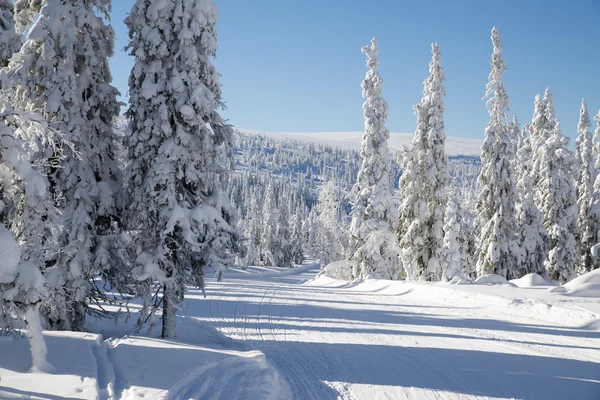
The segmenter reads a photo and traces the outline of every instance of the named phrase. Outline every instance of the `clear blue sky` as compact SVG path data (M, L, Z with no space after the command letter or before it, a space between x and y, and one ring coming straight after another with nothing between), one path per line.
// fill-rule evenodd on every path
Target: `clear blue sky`
M220 12L219 29L219 50L215 65L222 76L223 94L229 110L223 114L237 127L270 131L363 131L362 101L360 84L366 72L365 59L360 50L374 35L378 38L385 97L391 107L387 126L393 132L413 132L415 128L413 105L421 100L422 82L427 76L431 41L440 42L446 76L446 130L448 135L482 139L488 117L483 96L485 92L491 52L490 30L495 24L500 31L506 65L505 84L511 100L511 114L516 114L522 124L531 121L534 96L549 86L554 96L557 114L566 135L575 138L581 98L586 97L592 116L600 110L600 0L510 0L506 1L454 0L405 1L401 0L300 0L214 0ZM134 0L114 0L113 23L117 35L116 55L111 64L115 83L125 98L127 91L127 80L132 61L122 50L129 38L123 21Z

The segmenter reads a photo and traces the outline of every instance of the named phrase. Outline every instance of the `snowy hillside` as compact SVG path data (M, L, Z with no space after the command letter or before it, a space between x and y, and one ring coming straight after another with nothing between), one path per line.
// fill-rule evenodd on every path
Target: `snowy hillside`
M237 129L239 132L250 135L263 135L275 139L291 139L322 144L349 150L360 150L361 142L364 132L309 132L305 133L297 132L268 132L255 130ZM446 141L446 153L450 156L456 156L458 155L479 157L481 150L482 140L457 137L448 137ZM404 146L410 146L414 137L414 133L390 133L389 146L391 151L395 151L399 150Z

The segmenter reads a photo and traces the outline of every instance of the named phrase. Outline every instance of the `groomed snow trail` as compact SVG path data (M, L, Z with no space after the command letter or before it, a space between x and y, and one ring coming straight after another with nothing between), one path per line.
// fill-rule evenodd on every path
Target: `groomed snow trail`
M224 282L209 281L206 299L191 295L182 314L207 321L226 335L264 353L268 362L276 368L290 387L291 393L281 394L282 398L307 399L568 399L600 400L600 334L599 330L579 328L565 311L564 323L545 322L527 302L508 308L483 298L462 298L458 295L441 297L423 295L423 291L407 289L404 293L391 295L370 291L352 290L351 285L334 287L321 280L306 284L318 270L317 266L300 268L290 274L231 272Z

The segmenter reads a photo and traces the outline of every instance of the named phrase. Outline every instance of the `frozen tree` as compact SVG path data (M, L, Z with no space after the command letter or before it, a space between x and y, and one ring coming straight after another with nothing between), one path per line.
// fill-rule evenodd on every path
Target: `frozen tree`
M578 129L579 135L576 141L577 183L578 206L579 210L578 224L581 235L580 241L581 259L580 265L582 272L589 272L594 268L595 260L591 253L591 248L598 242L597 237L597 232L600 227L596 222L595 219L590 217L590 213L594 188L593 187L596 176L595 161L593 155L593 145L592 134L590 131L591 124L585 99L582 99Z
M556 121L554 131L542 150L540 188L542 205L540 209L544 216L544 223L550 238L550 253L545 267L550 278L564 283L574 276L575 268L579 261L578 248L576 240L578 209L572 170L574 163L572 151L568 150L568 138L562 135L560 124Z
M131 40L127 48L136 61L129 80L130 107L127 113L131 121L128 141L131 160L129 171L129 198L128 219L129 229L136 233L133 243L136 255L135 273L138 280L155 279L162 285L162 338L176 337L176 314L183 300L186 284L204 288L204 267L210 266L220 278L240 247L240 236L236 228L235 215L227 196L222 190L223 180L232 166L232 130L217 112L223 106L218 74L211 62L217 51L216 21L219 15L212 1L176 0L137 0L126 20Z
M448 162L445 152L445 134L443 114L445 107L443 101L445 90L442 83L445 78L441 63L441 55L438 43L432 43L432 59L429 65L430 76L424 81L423 99L414 107L417 118L417 127L410 152L403 161L404 171L400 181L401 193L401 203L399 209L400 220L398 229L401 251L401 257L408 279L438 280L442 278L441 260L444 247L444 233L443 229L449 183Z
M14 328L11 316L15 314L22 318L26 328L30 343L34 371L49 371L51 367L46 360L46 349L39 312L40 307L49 295L46 280L42 274L45 268L48 251L56 248L55 239L58 235L56 228L56 214L47 190L48 182L46 175L48 164L41 159L35 165L31 163L31 156L36 154L37 147L31 148L29 144L34 143L41 147L46 144L43 140L51 141L56 150L54 156L60 157L62 144L57 133L49 130L44 120L40 115L12 110L5 99L1 98L0 117L0 149L1 155L0 174L2 183L0 215L3 222L9 226L10 232L4 224L0 225L0 251L3 257L0 266L0 325L0 329L4 330Z
M520 166L518 164L518 159L517 155L519 147L520 142L521 130L520 125L516 116L514 116L512 121L509 123L510 141L512 145L511 153L513 157L512 160L513 170L518 180Z
M54 129L64 133L65 139L73 144L73 151L66 153L63 162L51 171L49 190L62 214L65 229L59 243L63 249L55 261L63 280L67 304L63 313L52 328L83 330L88 297L92 288L90 279L101 271L109 281L122 279L125 259L117 255L123 249L114 224L119 220L120 205L116 195L121 189L120 171L115 159L113 120L119 113L120 106L117 100L118 91L109 84L112 79L107 60L113 55L114 31L104 21L108 18L111 5L111 0L84 0L77 2L65 2L54 0L18 2L17 7L19 19L23 24L31 19L31 14L40 14L28 33L28 39L18 54L13 57L5 73L5 81L10 85L14 107L23 109L39 111ZM42 157L54 149L48 148L39 152Z
M12 0L0 0L0 68L7 66L10 59L15 53L19 51L23 41L22 35L18 34L15 29L14 10L14 6Z
M588 217L590 226L595 226L596 230L594 233L596 239L596 243L600 242L600 174L596 174L596 176L593 187L591 204ZM600 168L600 111L594 118L597 123L593 138L593 152L595 155L595 169ZM600 261L596 257L594 260L594 265L590 267L593 269L597 268Z
M540 193L538 185L541 175L542 152L540 152L552 135L555 128L556 119L551 91L547 87L543 98L536 94L534 105L534 114L532 119L530 144L534 150L531 157L532 168L530 174L532 181L532 185L535 191L534 199L539 208L541 206Z
M301 217L297 209L297 211L292 218L291 249L293 262L298 265L303 263L304 261L303 233Z
M509 100L502 81L502 76L506 69L501 53L500 36L495 26L492 31L492 40L494 48L491 64L492 68L487 86L487 92L490 121L486 129L481 158L482 169L478 179L478 223L481 228L479 240L479 252L477 264L478 275L497 274L509 279L519 278L522 273L519 268L520 251L517 238L517 224L515 206L517 202L517 191L512 162L514 156L509 123L507 116Z
M521 268L524 274L531 273L536 273L543 276L546 275L545 265L548 255L548 246L549 240L547 231L543 223L545 218L535 203L534 198L535 191L533 186L532 167L531 161L533 152L531 144L531 137L528 133L530 128L529 126L525 126L519 138L519 143L517 155L517 164L519 167L518 180L519 202L517 208L517 212L519 227L522 256L521 261Z
M461 263L465 256L462 254L463 246L461 246L461 225L458 207L455 199L451 197L447 202L447 208L445 212L444 235L444 245L441 258L442 274L442 280L446 281L450 280L456 276L463 276Z
M365 133L362 140L361 149L362 165L356 182L352 190L353 206L350 233L351 260L354 261L355 267L351 274L355 278L364 278L370 276L391 279L398 277L398 248L395 232L397 224L397 213L393 202L390 176L391 162L388 144L389 132L385 125L389 107L381 96L383 81L378 71L379 61L376 39L373 38L370 46L363 47L362 51L366 54L368 71L362 85L363 96L367 99L363 105L365 121Z
M321 261L322 268L332 262L344 259L348 245L348 237L346 233L348 228L345 212L343 211L345 195L337 185L336 181L332 180L323 185L319 189L318 198L318 202L315 208L317 215L318 225L318 230L317 237L315 241L315 254Z

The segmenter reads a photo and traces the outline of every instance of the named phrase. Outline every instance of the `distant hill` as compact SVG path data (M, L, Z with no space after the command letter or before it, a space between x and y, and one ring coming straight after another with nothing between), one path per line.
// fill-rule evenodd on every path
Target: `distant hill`
M275 139L290 139L316 143L352 150L360 150L360 148L363 132L310 132L306 133L298 132L270 132L242 129L236 129L241 133L248 135L263 135ZM448 156L460 156L479 157L481 150L482 140L448 136L446 143L446 152ZM412 140L414 135L406 133L391 133L389 144L391 151L397 151L404 145L410 146Z

